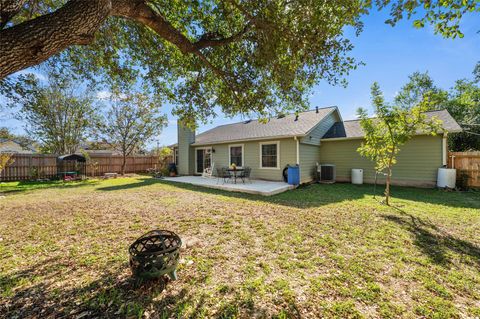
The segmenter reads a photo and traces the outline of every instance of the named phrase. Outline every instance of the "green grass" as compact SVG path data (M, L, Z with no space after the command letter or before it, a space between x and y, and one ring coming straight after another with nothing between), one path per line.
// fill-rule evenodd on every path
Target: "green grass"
M143 177L71 183L56 182L40 183L1 183L0 189L5 195L0 201L0 317L76 317L231 318L474 318L480 314L480 192L460 193L429 189L393 188L393 207L386 207L373 197L371 185L356 186L347 184L311 185L270 197L233 193L161 181ZM128 245L137 237L154 227L176 231L189 246L182 252L177 281L166 283L157 281L140 284L131 279L128 263Z
M71 189L84 186L91 186L99 183L99 180L70 181L66 182L61 180L56 180L54 181L44 181L46 182L28 181L4 182L0 182L0 194L7 194L13 192L17 193L50 188Z

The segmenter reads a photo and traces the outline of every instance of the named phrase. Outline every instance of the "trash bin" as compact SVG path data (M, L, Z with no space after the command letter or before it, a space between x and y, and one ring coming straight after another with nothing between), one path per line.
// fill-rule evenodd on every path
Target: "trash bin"
M170 163L168 166L169 175L171 176L175 176L179 174L178 173L177 168L175 163Z
M299 185L300 181L299 170L299 166L298 164L296 165L288 165L288 184L293 185Z

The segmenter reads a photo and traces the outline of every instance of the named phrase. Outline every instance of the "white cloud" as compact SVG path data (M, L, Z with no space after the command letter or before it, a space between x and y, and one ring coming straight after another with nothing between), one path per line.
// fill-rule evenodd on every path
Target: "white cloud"
M98 99L105 100L110 98L112 94L110 91L103 90L98 92L97 92L96 96Z

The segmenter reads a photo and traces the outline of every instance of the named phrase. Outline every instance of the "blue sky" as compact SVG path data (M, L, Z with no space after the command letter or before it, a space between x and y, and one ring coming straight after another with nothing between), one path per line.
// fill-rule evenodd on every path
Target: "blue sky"
M354 119L357 107L370 108L370 86L375 81L379 82L387 100L391 100L399 89L407 80L408 75L416 71L428 71L438 86L447 89L453 86L455 80L462 78L471 78L474 66L480 59L480 18L478 14L464 17L461 27L466 37L459 39L445 39L439 35L434 35L432 27L428 26L422 29L414 29L411 21L403 21L393 28L385 24L386 12L375 13L363 19L365 25L364 30L359 37L350 37L355 46L350 55L366 64L351 73L347 78L349 85L345 88L339 86L335 88L323 82L314 88L310 101L312 108L334 105L338 106L344 119ZM162 133L151 145L167 145L176 142L176 120L171 114L171 106L165 105L164 112L168 115L169 123ZM228 118L220 115L208 124L200 126L199 132L204 131L218 125L239 121L240 117ZM17 133L23 133L22 124L12 119L6 119L0 126L7 126L11 128ZM4 119L7 114L0 114Z

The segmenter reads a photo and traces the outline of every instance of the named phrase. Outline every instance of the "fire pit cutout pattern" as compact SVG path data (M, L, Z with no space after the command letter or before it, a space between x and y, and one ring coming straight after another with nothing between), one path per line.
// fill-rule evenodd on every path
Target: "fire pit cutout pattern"
M130 261L130 267L134 276L143 279L151 279L160 277L166 274L173 280L177 280L176 269L179 259L180 250L182 242L179 236L172 232L167 230L153 230L141 236L129 247Z

